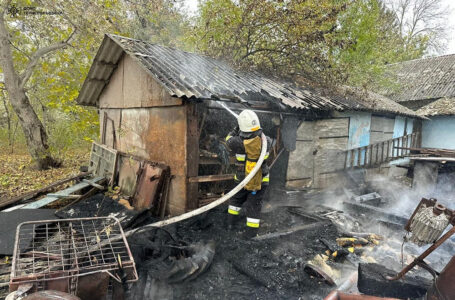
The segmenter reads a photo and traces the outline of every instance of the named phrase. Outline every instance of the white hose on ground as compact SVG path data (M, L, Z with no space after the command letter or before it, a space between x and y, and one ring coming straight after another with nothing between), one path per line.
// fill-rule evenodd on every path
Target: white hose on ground
M262 141L262 148L260 156L255 166L251 172L233 189L229 192L220 198L214 201L207 205L192 211L185 213L181 215L164 220L149 224L139 228L125 232L125 234L127 237L131 235L135 232L140 229L141 230L145 228L161 227L181 221L190 218L208 211L215 207L224 203L225 202L237 193L254 177L261 167L265 157L267 150L267 141L266 136L262 133L261 137Z

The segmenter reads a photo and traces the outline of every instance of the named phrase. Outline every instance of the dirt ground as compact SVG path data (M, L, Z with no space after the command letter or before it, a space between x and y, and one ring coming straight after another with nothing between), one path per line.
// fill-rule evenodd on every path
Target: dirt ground
M33 168L31 157L25 150L18 149L12 154L6 149L0 147L0 199L13 197L22 194L44 187L56 181L78 174L80 165L87 165L90 148L82 149L69 151L64 154L62 167L49 169L50 170L39 171Z

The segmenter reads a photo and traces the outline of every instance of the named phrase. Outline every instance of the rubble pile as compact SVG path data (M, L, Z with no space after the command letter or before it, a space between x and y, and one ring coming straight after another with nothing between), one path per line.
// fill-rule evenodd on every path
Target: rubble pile
M232 232L226 230L224 220L227 208L221 207L213 210L204 215L176 224L167 229L170 234L164 233L160 230L155 231L154 242L165 245L175 239L189 245L202 241L216 244L215 255L209 271L192 280L187 279L175 285L172 280L165 285L157 285L156 281L163 278L160 272L156 272L157 266L162 265L163 256L142 258L143 264L140 257L137 258L140 281L130 289L135 299L149 299L160 295L161 299L222 299L228 298L243 299L281 299L298 298L305 294L307 299L319 299L333 288L321 280L314 279L304 271L305 264L314 257L316 253L324 253L326 247L322 244L315 241L322 237L335 240L338 230L329 222L321 222L316 229L304 230L297 230L291 234L277 235L268 235L274 232L313 222L289 212L289 207L281 207L271 212L264 214L264 225L260 232L259 236L269 236L263 239L244 240L240 238L240 232L243 227L243 222ZM144 233L137 241L133 235L129 242L134 254L137 249L143 249ZM142 289L143 285L156 287L149 290ZM167 252L171 256L178 257L177 253L171 254ZM142 297L138 296L138 291L143 292ZM144 285L143 280L149 282ZM163 246L163 252L167 246ZM163 298L163 293L167 295Z

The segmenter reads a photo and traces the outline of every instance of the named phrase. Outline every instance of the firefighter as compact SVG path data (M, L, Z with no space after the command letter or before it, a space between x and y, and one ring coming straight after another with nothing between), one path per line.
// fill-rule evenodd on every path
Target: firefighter
M262 148L262 142L261 135L262 131L258 117L254 111L250 110L243 110L238 117L238 125L234 130L230 132L226 138L226 143L232 154L235 154L236 162L236 173L234 179L237 184L243 180L253 169L259 159ZM263 198L269 183L269 169L266 160L268 158L271 145L271 139L267 136L267 152L262 166L253 178L248 182L246 186L230 199L228 210L228 227L231 231L234 223L238 221L240 212L243 206L246 212L246 225L244 237L249 238L256 236L260 226L261 210Z

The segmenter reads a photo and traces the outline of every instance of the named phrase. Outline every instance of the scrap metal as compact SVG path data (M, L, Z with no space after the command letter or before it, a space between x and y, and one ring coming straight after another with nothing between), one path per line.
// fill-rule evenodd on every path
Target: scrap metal
M32 283L37 290L42 290L52 285L61 287L66 292L75 292L78 282L78 277L98 273L107 273L117 281L121 280L117 274L121 268L128 276L127 281L136 281L138 277L133 257L119 221L115 218L99 217L95 218L87 218L56 220L47 220L21 223L17 229L10 281L10 290L14 292L21 284ZM115 240L110 240L114 235L122 238Z
M413 241L420 245L431 243L433 243L431 246L398 273L394 276L385 276L389 280L396 280L400 279L408 272L417 265L422 264L423 260L452 236L455 232L455 211L445 207L438 203L436 199L430 199L422 198L405 227L405 229L413 234L412 241ZM453 227L449 230L437 240L432 240L436 237L437 238L444 230L449 223ZM440 227L445 224L445 226L441 231ZM445 219L446 217L449 221L446 223ZM429 207L432 211L428 210Z

